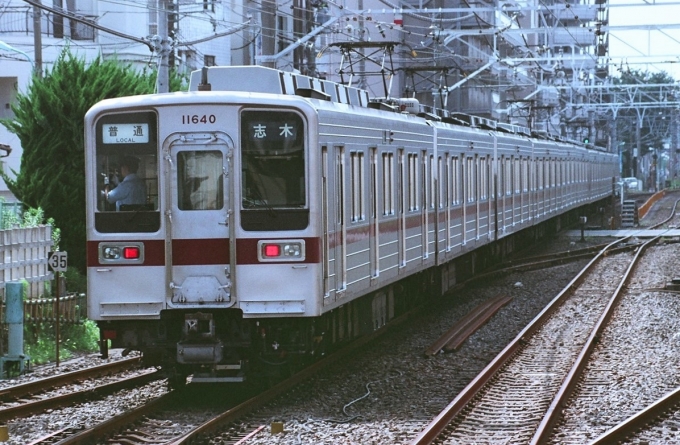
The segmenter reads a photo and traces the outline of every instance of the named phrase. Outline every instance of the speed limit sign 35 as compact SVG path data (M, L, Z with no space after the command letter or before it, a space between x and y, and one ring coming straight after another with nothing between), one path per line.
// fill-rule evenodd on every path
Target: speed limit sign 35
M63 251L56 251L54 252L50 252L48 258L48 264L54 272L62 272L67 270L67 252Z

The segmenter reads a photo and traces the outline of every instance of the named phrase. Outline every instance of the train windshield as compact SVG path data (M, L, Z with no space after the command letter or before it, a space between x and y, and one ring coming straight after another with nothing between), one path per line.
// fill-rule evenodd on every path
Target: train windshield
M97 231L110 233L121 232L156 232L160 226L160 218L158 214L158 191L157 120L155 113L144 112L109 115L100 118L97 123L96 172L97 196L97 211L95 215L95 227Z
M241 170L242 178L241 201L242 227L247 230L289 230L306 228L308 221L308 214L306 198L305 161L305 126L301 116L293 111L251 110L242 112L241 121Z

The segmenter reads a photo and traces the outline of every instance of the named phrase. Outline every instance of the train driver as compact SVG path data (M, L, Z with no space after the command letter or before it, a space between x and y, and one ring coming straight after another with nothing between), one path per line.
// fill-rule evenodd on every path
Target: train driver
M139 164L139 160L131 156L125 156L120 164L120 173L123 179L117 184L113 190L105 190L107 201L116 204L116 210L120 210L121 205L141 205L146 203L146 187L143 179L137 175Z

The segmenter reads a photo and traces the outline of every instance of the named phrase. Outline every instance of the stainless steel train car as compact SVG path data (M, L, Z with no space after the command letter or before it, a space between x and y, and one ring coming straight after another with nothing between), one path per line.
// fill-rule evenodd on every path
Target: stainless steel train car
M534 138L526 128L424 109L413 100L372 100L364 90L263 67L214 67L193 73L189 92L107 99L92 107L85 117L87 212L88 315L99 324L104 354L108 345L142 351L146 364L164 367L174 384L182 384L191 373L195 382L240 381L294 361L312 359L337 344L379 328L428 295L441 295L475 269L508 253L523 236L537 236L572 217L584 206L596 204L611 195L618 162L613 154L556 138ZM141 192L124 193L130 184L141 184Z

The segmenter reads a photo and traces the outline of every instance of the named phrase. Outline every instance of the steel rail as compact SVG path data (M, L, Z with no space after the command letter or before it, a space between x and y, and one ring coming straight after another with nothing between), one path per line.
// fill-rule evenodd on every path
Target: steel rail
M154 370L130 378L124 379L90 388L43 399L31 401L18 405L0 409L0 421L5 421L19 417L23 417L39 413L51 408L59 408L71 404L75 402L88 400L106 395L119 390L142 385L160 378L158 371Z
M343 348L305 368L291 377L254 397L200 425L179 438L170 441L165 445L185 445L190 443L198 437L212 433L270 402L311 377L320 371L356 353L360 348L405 322L414 316L422 308L418 307L396 318L387 325L366 336L360 337Z
M460 348L465 341L475 332L485 324L487 323L490 318L498 312L501 308L512 300L511 296L504 295L501 299L496 299L491 306L490 306L477 318L449 340L444 347L444 350L448 352L454 351Z
M33 394L51 389L66 384L72 383L75 381L83 380L120 372L141 364L141 357L132 357L80 370L64 373L22 384L0 389L0 402L5 402L22 397L29 394Z
M511 297L503 294L500 294L483 302L462 318L425 350L425 355L429 357L439 353L443 349L452 341L463 337L467 333L463 340L470 336L471 331L473 332L489 320L498 310L502 306L510 301Z
M657 401L648 407L625 420L592 441L587 445L602 445L622 443L629 437L641 430L660 417L667 415L669 411L676 409L680 402L680 387Z
M535 333L561 305L564 301L572 295L586 278L589 272L608 252L612 248L629 238L625 237L614 241L601 250L541 312L471 381L441 413L437 415L411 443L413 445L424 445L433 443L436 439L446 428L456 416L460 414L463 410L485 385L491 381L496 374L523 346L527 339Z
M613 443L621 443L636 432L642 429L680 404L680 387L657 401L643 410L630 417L604 433L594 440L589 443L589 445L603 445ZM653 226L657 227L670 221L674 218L680 199L675 202L669 218Z
M163 395L134 409L125 412L106 421L84 430L57 442L56 445L71 445L90 444L114 432L119 430L133 422L167 406L172 406L176 401L178 397L176 392L170 392Z
M563 408L567 403L578 383L580 377L584 371L603 331L609 322L619 301L623 294L622 290L629 280L642 255L647 248L658 241L661 237L657 236L644 243L635 253L633 258L609 300L603 312L591 332L574 363L569 371L537 429L530 443L533 445L546 444L554 431L554 427L561 417Z
M584 280L588 271L605 256L610 254L615 250L622 250L639 247L635 245L620 247L614 247L632 237L628 236L614 241L603 248L576 276L525 328L484 369L458 395L416 438L410 445L423 445L433 443L452 421L468 404L476 395L510 359L520 348L527 337L533 335L547 319L560 305ZM665 220L652 226L652 228L658 227L673 219L680 199L675 202L669 217ZM642 249L641 245L636 255L636 258ZM652 240L659 240L661 235ZM489 274L503 272L496 271Z

